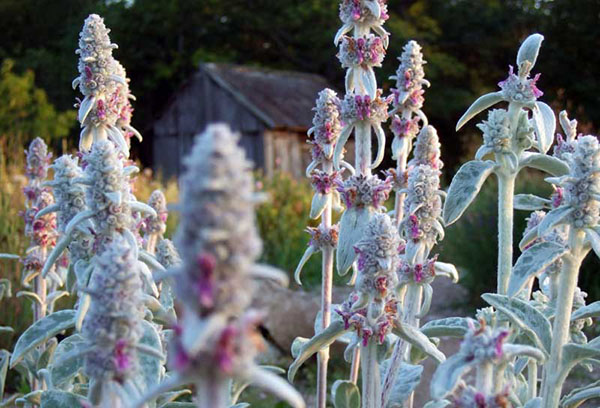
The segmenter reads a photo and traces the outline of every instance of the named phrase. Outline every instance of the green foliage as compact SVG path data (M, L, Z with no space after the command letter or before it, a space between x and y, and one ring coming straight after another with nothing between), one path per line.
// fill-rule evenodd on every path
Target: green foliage
M284 173L277 173L269 179L261 175L257 177L257 190L261 190L268 195L267 200L257 208L257 223L263 243L263 253L260 261L277 266L290 274L291 276L307 247L310 238L308 233L304 231L308 223L312 197L312 188L306 180L299 181ZM321 254L314 254L303 268L302 281L304 285L309 287L319 285L321 280Z
M71 110L63 112L57 112L53 105L49 102L45 91L35 86L35 79L33 71L28 70L21 75L13 72L14 61L7 59L2 62L0 69L0 138L6 139L6 148L9 155L20 151L24 144L35 137L40 137L45 140L57 139L67 136L74 123L75 117L75 111Z

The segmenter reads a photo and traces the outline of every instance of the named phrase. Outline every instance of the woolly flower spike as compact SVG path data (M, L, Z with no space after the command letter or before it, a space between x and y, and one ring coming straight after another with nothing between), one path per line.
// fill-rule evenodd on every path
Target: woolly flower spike
M242 150L237 144L238 136L233 134L226 126L216 125L208 128L206 132L196 137L194 148L185 161L187 170L181 181L181 217L184 221L177 231L175 242L183 259L183 272L178 282L177 290L185 303L201 316L217 310L235 314L245 309L250 295L247 289L250 285L248 271L260 252L261 244L254 223L254 205L256 201L252 188L251 164L247 161Z
M544 94L537 88L536 84L541 74L536 74L532 79L527 76L517 76L514 72L513 66L510 66L509 71L509 75L507 79L498 83L498 86L501 88L503 97L506 101L525 104L531 104Z
M166 230L166 223L168 215L167 204L166 198L161 190L153 191L148 200L148 205L154 209L156 213L156 216L150 215L144 219L144 225L141 229L147 234L164 234Z
M165 268L169 268L177 266L181 264L181 259L177 250L171 240L167 239L161 239L158 243L156 249L156 257L159 263L163 265Z
M437 260L437 256L428 260L421 264L412 265L406 262L402 261L399 266L398 271L399 279L403 284L413 282L423 284L428 284L432 283L436 276L436 270L435 265Z
M370 207L377 209L386 201L392 188L392 177L387 177L384 181L375 176L371 176L359 175L350 177L344 181L337 180L337 189L341 194L344 203L348 209L358 207Z
M447 407L454 408L509 408L512 406L508 398L508 392L501 392L495 395L485 395L484 393L477 391L474 387L468 386L469 387L460 386L456 393L456 396L452 396L452 403Z
M558 158L565 160L568 153L573 153L575 149L574 145L576 140L577 134L577 120L569 120L568 116L566 111L561 111L559 117L559 121L565 133L565 137L557 133L557 142L554 148L553 155Z
M340 4L340 11L339 15L340 19L344 24L337 32L334 41L336 45L344 35L354 29L358 32L364 33L368 33L370 29L383 38L385 47L387 48L388 42L388 33L383 29L383 25L388 18L386 0L342 0Z
M44 247L50 246L54 245L57 234L56 231L56 215L51 213L46 213L45 215L37 217L38 213L43 210L54 205L54 198L50 192L45 190L40 190L34 202L34 206L28 209L22 214L25 222L25 235L29 237L34 245Z
M106 140L102 140L94 144L90 153L87 157L87 164L84 177L90 181L90 185L86 192L87 199L92 213L96 230L96 234L102 238L108 238L113 235L114 231L121 231L130 227L132 223L131 209L126 200L129 195L129 177L124 174L122 161L118 158L118 153L113 144Z
M546 217L550 217L554 222L546 227L543 223L538 229L538 234L544 234L547 228L569 221L577 229L587 228L592 238L597 237L598 233L594 231L600 220L600 205L598 201L600 192L600 146L596 137L587 135L579 138L574 144L574 152L565 156L571 170L567 176L546 179L550 182L564 188L564 200L561 200L563 204L549 213Z
M176 243L180 249L183 262L175 274L176 292L182 303L181 324L174 327L175 337L171 342L170 364L175 372L167 381L148 393L136 406L159 395L163 391L188 383L196 383L198 407L225 408L229 398L224 398L232 379L252 383L274 393L279 398L288 401L294 408L304 408L302 397L282 379L256 366L252 360L263 347L258 329L259 317L247 309L251 300L253 263L260 253L261 245L254 222L254 208L257 198L254 194L251 167L238 143L239 137L224 125L212 125L203 133L197 136L191 154L185 159L186 171L181 180L181 223L176 234Z
M78 159L74 158L70 155L63 155L55 161L52 167L54 171L54 181L46 183L53 188L54 195L58 206L58 230L63 234L67 225L75 216L86 209L85 196L85 192L82 186L78 184L76 179L80 179L83 173L78 164Z
M496 109L488 111L488 120L476 125L483 133L485 153L492 152L499 154L500 153L509 153L511 150L511 133L509 127L508 115L506 110L502 109ZM480 159L484 156L479 151L475 158Z
M93 380L90 391L93 405L100 403L94 398L103 398L92 391L94 387L102 387L113 381L124 385L136 378L138 370L138 357L137 350L142 334L141 322L143 317L142 295L139 268L134 249L119 235L115 235L112 242L101 255L97 256L88 291L92 299L89 310L84 319L81 333L89 349L85 357L84 373Z
M385 214L375 214L364 232L362 239L356 243L355 250L358 255L358 276L356 287L358 291L367 295L371 299L382 299L387 296L388 290L393 292L398 282L396 271L400 262L398 248L404 245L399 236L398 232L390 217Z
M423 65L427 63L423 59L421 47L416 41L410 41L403 47L403 52L399 58L400 64L395 75L389 78L396 80L396 88L392 88L394 106L393 113L399 110L408 110L417 113L422 107L424 99L423 96L423 85L429 86L429 82L424 79L424 74Z
M79 45L79 49L75 52L80 56L78 68L81 75L73 82L74 87L79 85L80 90L84 96L93 96L106 91L108 87L112 86L113 81L111 77L114 69L114 60L112 56L112 50L117 48L116 44L112 44L108 35L110 31L106 27L102 18L96 14L92 14L85 20L83 28L80 34Z
M414 149L414 156L408 165L412 167L422 165L428 165L434 169L441 170L443 166L443 163L440 158L441 154L441 146L437 132L433 126L427 125L422 129L417 138Z
M38 137L31 142L27 151L25 152L26 156L26 161L25 176L29 179L30 183L43 180L47 177L48 168L52 154L48 152L47 146L42 139Z
M406 216L401 225L402 234L404 238L414 243L421 242L429 249L436 243L438 238L443 239L444 233L443 227L440 221L442 206L441 192L439 189L439 183L440 171L424 164L413 168L409 174L406 201L405 199L404 208Z
M127 110L129 93L124 70L112 56L112 52L117 46L111 43L108 35L109 31L104 24L103 19L97 15L93 14L86 19L79 39L79 48L76 52L80 57L78 66L80 74L73 82L73 87L78 85L85 98L79 104L79 111L78 118L83 129L80 135L80 151L88 151L94 142L109 139L113 141L127 157L129 149L123 134L116 124L123 114L123 109ZM128 122L125 127L130 128Z
M313 126L307 133L314 136L314 140L318 145L324 156L324 158L330 160L333 152L333 148L339 137L342 127L340 119L340 101L335 92L330 89L324 89L319 93L314 110L315 114L313 121ZM314 166L322 161L314 159Z

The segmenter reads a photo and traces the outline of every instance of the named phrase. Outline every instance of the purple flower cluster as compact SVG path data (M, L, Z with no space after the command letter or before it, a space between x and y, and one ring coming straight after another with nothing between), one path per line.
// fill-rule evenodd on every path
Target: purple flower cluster
M387 199L392 188L392 178L388 176L384 181L375 176L354 175L343 181L337 181L337 189L340 193L347 208L371 206L369 207L379 208Z
M510 66L508 78L498 83L498 85L501 89L504 97L507 101L526 104L535 102L538 98L542 96L544 93L537 88L536 84L539 79L541 74L536 74L533 78L521 77L515 74L513 66Z

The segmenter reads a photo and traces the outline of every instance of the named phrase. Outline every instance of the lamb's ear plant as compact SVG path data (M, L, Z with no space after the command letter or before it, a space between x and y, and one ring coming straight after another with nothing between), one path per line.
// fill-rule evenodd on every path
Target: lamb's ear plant
M169 364L173 372L164 382L153 389L139 402L138 406L169 390L187 384L194 384L196 391L195 405L199 407L221 408L236 404L240 393L234 392L234 382L250 383L264 389L297 408L305 407L303 399L287 382L269 370L257 366L254 362L255 356L264 346L257 327L260 321L260 313L248 309L252 296L253 280L267 278L285 281L285 276L276 269L254 263L262 248L255 225L254 207L260 197L254 193L250 162L246 160L243 150L238 145L238 137L223 125L213 125L196 138L191 154L185 159L186 171L181 180L181 223L176 233L175 241L181 252L182 261L180 265L175 264L170 274L175 283L175 291L181 304L181 314L170 345Z
M543 37L539 34L533 34L523 42L518 52L516 61L517 73L510 67L508 78L498 84L502 90L484 95L477 99L459 120L456 127L458 130L477 114L501 102L508 103L507 108L490 110L487 119L477 126L483 133L483 144L476 153L474 161L468 162L461 167L453 179L444 208L444 220L447 225L454 223L464 212L477 195L486 179L493 173L498 177L498 265L497 290L499 294L506 294L511 273L513 256L513 234L514 188L517 175L525 167L535 168L556 176L564 175L568 170L567 166L560 160L546 154L553 142L556 125L555 115L549 105L537 100L544 94L535 86L541 74L529 77L536 62ZM533 147L537 152L527 151Z

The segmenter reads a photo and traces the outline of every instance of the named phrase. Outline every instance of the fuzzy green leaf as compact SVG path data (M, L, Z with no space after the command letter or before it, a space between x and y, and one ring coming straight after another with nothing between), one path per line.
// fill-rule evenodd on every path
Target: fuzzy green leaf
M457 337L462 338L469 329L468 320L467 318L457 317L450 317L431 321L425 324L421 329L422 333L429 337Z
M140 370L143 374L143 383L145 386L145 390L149 390L159 383L162 364L163 362L155 356L144 353L139 353L139 358ZM143 333L140 343L152 349L158 350L162 350L162 344L158 333L152 324L145 320L141 321Z
M360 408L361 404L361 398L359 390L357 386L353 383L349 381L343 380L338 380L334 382L332 388L332 392L334 407L337 408Z
M541 273L551 264L565 254L569 250L565 246L552 242L541 242L525 250L518 259L514 267L510 278L508 290L508 295L512 297L518 294L528 282L531 279Z
M571 321L575 321L577 320L600 316L600 301L596 301L588 305L581 307L573 312L571 317Z
M546 154L554 141L554 136L556 128L556 118L551 108L546 104L540 101L536 102L532 111L533 115L533 122L537 139L537 145L539 152Z
M356 257L354 246L362 236L363 232L373 216L373 210L366 208L358 208L352 207L343 213L339 223L339 238L336 255L337 272L341 275L345 275L352 265Z
M500 91L498 92L490 93L483 95L473 102L473 103L458 121L456 127L456 131L460 130L463 125L476 115L486 109L503 100L503 95Z
M486 179L493 171L495 167L495 163L491 161L471 161L464 164L458 171L452 180L444 206L443 213L443 218L446 225L452 224L461 216L477 195Z
M81 403L83 399L79 396L73 393L55 390L50 390L48 391L44 391L41 396L41 408L79 408L83 405Z
M396 381L391 390L388 402L385 408L399 408L403 406L404 400L405 402L420 383L423 370L423 366L419 365L414 365L406 363L402 363L397 376Z
M529 36L524 40L519 49L517 56L517 66L526 61L530 62L532 68L536 62L542 42L545 38L540 34L536 33Z
M462 376L470 367L470 363L464 355L460 354L455 354L438 366L431 380L430 388L431 396L435 399L441 399L450 393L456 386Z
M555 157L539 153L527 152L523 152L519 165L522 167L528 167L537 169L548 173L555 177L559 177L568 174L569 170L567 163Z
M514 208L518 210L532 211L541 210L548 207L550 205L550 201L541 197L536 196L532 194L517 194L514 198Z
M79 357L66 360L64 360L67 356L72 355L85 347L85 342L82 336L78 334L73 334L59 343L55 352L53 363L50 368L51 377L54 386L59 387L64 384L67 383L76 376L83 367L84 361L83 355Z
M344 322L340 321L333 321L328 327L302 345L302 347L297 352L297 356L294 362L290 366L288 370L288 378L290 382L293 382L296 373L300 366L309 358L323 348L327 347L348 330L344 328Z
M598 381L593 383L573 390L561 400L561 408L576 408L586 401L590 399L596 398L600 398L600 381Z
M16 364L23 359L26 354L37 346L41 344L65 330L72 328L75 324L75 310L63 310L51 314L36 322L25 331L17 341L10 362L11 368L15 367Z
M521 329L534 343L539 348L549 355L552 339L552 331L550 322L543 314L532 306L522 300L501 295L488 293L481 296L484 300L506 316L513 324Z

